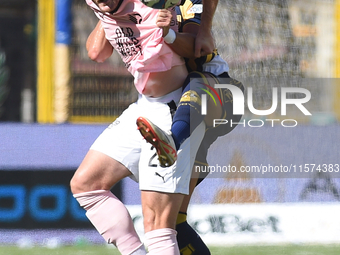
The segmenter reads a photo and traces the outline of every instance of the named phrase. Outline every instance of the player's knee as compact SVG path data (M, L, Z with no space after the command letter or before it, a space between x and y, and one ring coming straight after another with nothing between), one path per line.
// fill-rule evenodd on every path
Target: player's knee
M101 188L95 189L94 189L89 185L89 181L87 180L86 176L87 175L82 172L77 170L72 178L70 182L70 187L72 194L78 194L84 192L96 190L98 190ZM93 181L92 181L93 183L95 182Z
M81 182L79 177L77 176L79 175L74 175L71 180L70 183L70 187L72 194L82 193L81 192L81 184L80 184Z
M215 104L213 100L208 100L207 105L207 114L205 115L204 120L206 124L207 127L213 126L214 119L220 119L222 116L223 110L221 104Z

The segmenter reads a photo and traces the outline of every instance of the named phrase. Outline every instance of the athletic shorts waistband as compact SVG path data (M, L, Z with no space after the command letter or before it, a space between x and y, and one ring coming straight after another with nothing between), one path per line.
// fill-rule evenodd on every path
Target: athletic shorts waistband
M168 103L172 101L176 102L180 102L179 101L181 97L182 91L182 87L179 88L163 96L159 97L152 97L146 96L142 94L139 95L139 100L146 100L150 102L157 102L164 103Z

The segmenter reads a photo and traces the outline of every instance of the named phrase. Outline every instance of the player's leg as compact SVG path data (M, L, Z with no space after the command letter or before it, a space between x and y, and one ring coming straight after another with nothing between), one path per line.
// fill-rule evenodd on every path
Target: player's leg
M192 170L192 175L191 175L189 195L185 196L182 203L179 214L178 215L176 229L178 233L177 238L180 250L182 255L210 255L210 251L199 235L188 223L186 218L188 206L192 195L196 186L206 177L205 173L197 173L195 170L195 166L200 166L207 165L206 161L207 149L206 137L205 135L196 154L195 164ZM200 159L200 161L197 160Z
M217 131L212 127L213 119L232 117L234 123L240 120L240 116L232 116L232 99L228 93L219 89L217 91L222 102L222 106L219 104L215 104L213 100L208 100L207 105L207 114L204 119L207 126L207 130L198 151L196 155L195 164L202 166L208 165L206 158L208 150L211 144L216 140L218 136L224 135L230 132L233 128L226 126L219 127ZM210 255L210 252L208 248L199 236L197 232L190 226L186 220L187 211L191 196L196 186L205 178L208 173L195 173L194 167L190 184L190 191L189 195L184 197L177 220L177 227L176 225L178 243L180 248L181 254L196 255ZM236 81L231 79L227 73L218 78L213 76L206 80L210 86L218 83L237 84L243 90L243 85Z
M174 194L149 191L142 191L142 204L144 220L145 238L145 242L148 248L149 255L180 255L176 238L175 224L177 215L184 195L182 194Z
M98 151L90 150L79 167L71 181L71 189L74 196L80 204L86 211L86 215L91 222L107 242L115 245L123 255L138 254L142 255L146 254L145 250L134 228L132 220L127 210L120 200L110 192L111 187L124 177L131 175L131 173L127 168L117 161L106 155Z
M132 220L127 210L121 201L111 193L110 189L121 179L134 173L138 166L140 146L140 135L133 125L135 116L130 116L135 110L132 106L127 110L98 137L87 154L71 180L71 189L75 197L79 203L86 211L86 215L101 235L102 235L106 242L116 245L120 252L124 255L145 255L146 252L134 228Z
M210 251L206 245L195 230L188 224L187 219L187 211L191 196L197 184L198 178L191 178L190 185L190 193L184 197L180 209L177 219L176 223L177 239L181 255L210 255Z
M177 216L181 205L184 194L189 194L189 185L191 174L191 170L196 153L204 134L205 126L202 122L193 132L190 138L185 141L181 146L178 152L178 160L170 167L161 167L155 157L156 153L152 146L146 142L142 148L140 167L141 171L140 176L140 188L142 191L142 204L144 220L145 236L145 242L148 246L149 254L180 255L176 238L176 233L175 229ZM170 129L171 123L168 128Z
M75 173L71 181L71 190L73 194L77 194L90 191L97 190L110 190L112 186L125 177L126 177L132 174L127 168L117 161L106 155L98 151L94 150L89 150L82 162Z
M185 196L184 198L178 215L176 228L177 234L178 245L182 255L209 255L211 254L207 246L200 237L198 233L191 227L187 221L187 211L190 200L196 186L205 178L208 173L200 173L195 171L195 166L204 166L208 165L206 159L208 149L211 144L215 139L214 136L210 142L211 135L207 134L206 132L204 137L196 155L195 164L192 170L192 175L190 183L190 190L189 195ZM211 114L216 116L216 118L220 118L220 115L216 115L217 112L221 113L221 109L218 109L215 105L209 105L208 101L208 109L211 108L216 107L216 111L212 111ZM210 123L209 119L206 123ZM209 109L208 112L209 115Z
M238 124L242 117L242 115L234 115L233 110L233 95L229 89L216 89L219 94L222 102L222 113L220 119L226 119L228 122L225 124L217 126L213 126L209 132L215 133L216 137L225 135L231 132ZM228 73L223 73L216 78L219 84L229 84L239 88L244 94L244 85L239 81L235 79L230 77ZM212 125L207 124L210 128ZM212 123L212 119L211 121L210 123Z
M178 108L175 114L171 130L177 150L182 142L190 135L190 131L193 130L204 120L205 124L209 127L213 126L213 119L224 118L237 122L243 116L239 115L233 115L233 98L231 92L227 89L214 89L215 84L231 84L240 88L244 93L244 87L242 83L230 77L228 73L226 72L218 76L212 74L207 72L193 72L188 75ZM207 97L207 104L206 108L207 110L206 116L201 112L203 103L205 103L202 96L204 93ZM226 128L223 135L230 132L229 128Z
M193 129L203 123L204 117L201 113L200 96L204 90L200 89L207 87L204 84L211 86L217 81L214 78L208 74L195 73L188 77L185 89L179 106L175 116L176 123L184 122L183 128L182 130L178 129L175 131L179 132L183 132L184 129L187 133L184 140L190 136L190 126ZM196 254L207 255L211 253L203 242L198 236L196 232L189 226L185 219L178 229L180 231L178 240L184 238L180 240L183 251L191 247L195 246L194 251L196 248ZM157 144L170 144L166 140L161 138L163 134L168 135L151 122L144 118L137 119L137 124L141 133L146 139L148 141L156 147L157 152L162 150L165 151L163 148L159 149ZM208 109L213 110L211 111L219 117L222 111L220 104L218 109L214 109L216 105L211 105L210 99L208 102ZM182 210L186 212L190 197L187 197L188 200L184 202ZM191 192L196 184L192 179ZM190 121L190 115L197 115L193 117L193 121ZM145 210L146 214L151 212L155 213L151 210ZM196 78L193 84L192 80L193 78ZM174 123L172 126L172 132L174 128ZM192 114L192 108L195 113ZM168 236L169 240L174 240L172 239ZM159 155L160 159L163 155ZM157 216L160 212L156 212ZM179 116L176 120L176 115ZM160 173L159 176L163 176ZM153 209L153 206L149 207ZM155 216L151 216L152 219Z
M197 72L191 72L187 77L185 81L183 86L183 90L182 95L178 107L174 116L173 123L171 128L172 136L176 145L177 150L183 142L188 138L193 130L203 121L205 116L201 114L201 95L206 92L202 89L209 89L203 84L207 84L209 82L205 73Z

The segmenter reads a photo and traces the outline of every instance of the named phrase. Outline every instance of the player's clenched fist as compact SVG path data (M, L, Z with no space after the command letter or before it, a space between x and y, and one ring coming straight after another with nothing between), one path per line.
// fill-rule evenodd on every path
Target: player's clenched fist
M169 31L172 18L172 14L169 10L165 9L161 9L163 10L159 10L157 19L156 20L156 25L161 28L163 29L163 37L165 37L168 33Z

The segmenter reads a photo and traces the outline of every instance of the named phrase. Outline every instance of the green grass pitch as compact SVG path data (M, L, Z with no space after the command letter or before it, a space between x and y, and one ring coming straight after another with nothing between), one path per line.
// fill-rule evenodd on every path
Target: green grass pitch
M221 247L210 247L211 253L213 255L340 255L340 245L327 245L323 246L319 245L281 245L279 246L243 246ZM0 255L47 255L45 254L54 255L118 255L120 254L116 249L105 246L89 246L78 247L76 246L65 246L54 249L52 249L41 247L25 248L25 249L12 246L0 246Z

